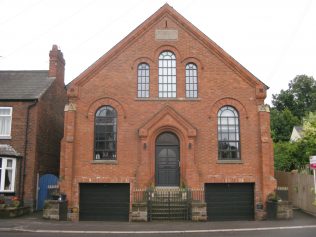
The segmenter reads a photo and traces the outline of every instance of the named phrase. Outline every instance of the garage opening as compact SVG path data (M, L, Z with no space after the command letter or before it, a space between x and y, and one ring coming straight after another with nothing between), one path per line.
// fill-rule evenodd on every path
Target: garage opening
M205 185L205 200L207 204L207 212L208 220L212 221L235 220L254 220L254 183L209 183Z
M81 183L80 185L79 216L79 220L84 221L129 221L130 194L130 184L114 183L105 183L101 184L97 183Z

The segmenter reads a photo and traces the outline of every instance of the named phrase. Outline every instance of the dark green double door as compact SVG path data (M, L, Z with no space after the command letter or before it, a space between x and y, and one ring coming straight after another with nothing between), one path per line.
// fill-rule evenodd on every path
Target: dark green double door
M179 186L180 182L179 158L179 143L178 139L175 134L167 132L168 133L163 133L159 135L156 141L156 162L155 166L156 174L156 186Z
M254 220L254 183L209 183L205 185L205 200L207 204L207 210L208 220L212 221L235 220Z
M79 218L80 220L97 221L129 221L130 193L130 185L126 183L80 183L80 203L79 205L80 209Z

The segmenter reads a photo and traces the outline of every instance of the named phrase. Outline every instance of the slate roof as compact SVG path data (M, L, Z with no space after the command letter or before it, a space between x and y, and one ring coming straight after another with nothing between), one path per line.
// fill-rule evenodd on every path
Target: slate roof
M303 128L302 126L294 126L294 128L298 133L301 137L302 136Z
M0 155L5 156L21 156L12 146L5 144L0 144Z
M29 71L0 71L0 100L29 100L36 99L40 98L43 93L50 87L55 78L53 77L48 77L48 70L33 70Z

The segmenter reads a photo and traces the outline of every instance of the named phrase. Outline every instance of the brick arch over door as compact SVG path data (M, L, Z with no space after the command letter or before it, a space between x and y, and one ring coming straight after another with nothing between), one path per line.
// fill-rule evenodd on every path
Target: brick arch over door
M180 146L180 180L189 186L196 187L199 183L199 178L194 159L194 145L197 132L195 128L170 106L166 106L156 114L139 129L140 144L139 142L141 154L140 163L138 167L137 178L138 186L145 187L155 183L155 159L156 139L162 132L172 132L179 138ZM190 176L190 180L186 178Z

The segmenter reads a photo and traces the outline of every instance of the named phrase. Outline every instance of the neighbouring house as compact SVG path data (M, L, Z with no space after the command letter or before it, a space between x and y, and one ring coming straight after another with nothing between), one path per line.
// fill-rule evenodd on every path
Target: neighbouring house
M64 67L65 63L62 52L54 45L49 55L50 59L49 70L7 71L0 71L0 182L0 195L8 197L11 196L16 196L23 200L25 205L35 209L37 204L38 188L38 184L41 177L46 174L58 176L59 174L60 142L63 136L63 129L64 107L67 101L67 97L64 82Z
M303 127L301 126L294 126L291 134L290 141L293 142L298 140L302 138L303 136Z
M267 197L276 187L273 164L273 150L270 132L270 119L269 108L264 103L268 87L242 66L215 43L167 4L161 8L70 83L67 92L69 101L65 108L64 137L62 141L60 178L61 182L61 191L67 194L69 215L72 220L135 220L180 219L176 211L188 213L183 219L204 220L237 220L254 219L257 212L261 211ZM201 203L193 210L192 206L196 201ZM188 209L181 209L188 202ZM198 211L200 216L194 216Z

